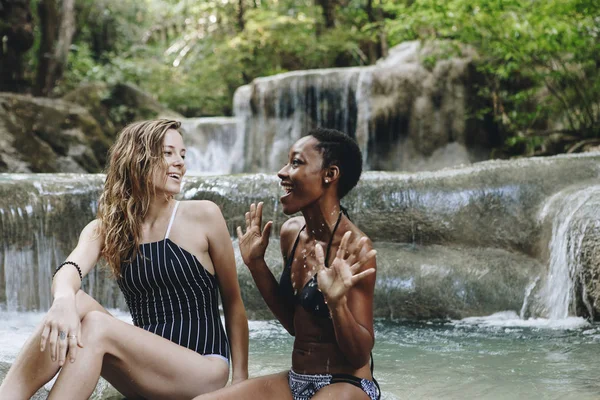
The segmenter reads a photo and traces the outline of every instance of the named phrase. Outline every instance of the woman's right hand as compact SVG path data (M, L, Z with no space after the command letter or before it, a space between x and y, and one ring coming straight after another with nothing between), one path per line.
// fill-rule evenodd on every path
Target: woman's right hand
M254 261L264 259L265 252L268 245L270 233L272 226L272 221L267 222L264 228L261 231L262 219L262 213L263 203L260 201L256 207L253 202L250 207L250 211L245 213L246 229L245 233L242 233L242 228L238 226L237 231L241 255L244 262L247 266L251 266Z
M50 352L50 356L53 362L58 359L60 366L63 366L68 353L71 362L75 362L78 346L83 347L81 340L81 330L80 319L76 309L75 300L74 296L56 297L53 303L45 318L43 330L41 336L40 350L44 352L47 348Z

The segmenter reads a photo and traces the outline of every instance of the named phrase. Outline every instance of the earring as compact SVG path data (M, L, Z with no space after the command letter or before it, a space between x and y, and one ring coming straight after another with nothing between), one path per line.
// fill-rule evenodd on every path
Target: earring
M329 183L329 180L327 179L325 179L325 183Z

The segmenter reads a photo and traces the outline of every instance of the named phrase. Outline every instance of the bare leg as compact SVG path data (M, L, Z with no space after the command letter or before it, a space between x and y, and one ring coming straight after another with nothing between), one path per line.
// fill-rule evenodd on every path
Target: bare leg
M288 382L288 371L280 373L264 376L247 380L243 382L222 389L214 392L195 397L193 400L250 400L261 399L292 400L292 397Z
M59 369L58 361L52 362L50 355L50 351L40 352L41 333L43 328L41 323L27 341L8 372L0 387L0 399L29 399L41 387L55 376ZM90 311L99 311L108 314L108 312L96 301L84 292L80 290L76 296L76 304L80 319L83 319Z
M319 390L312 399L315 400L331 399L348 400L370 400L368 395L361 389L351 384L347 383L336 383L327 386Z
M82 334L85 347L80 352L75 363L67 363L63 368L50 394L49 399L88 399L92 393L101 374L118 390L129 398L166 399L189 399L198 394L216 390L226 385L229 374L229 367L225 361L214 357L206 357L152 333L101 313L92 312L87 314L82 323Z

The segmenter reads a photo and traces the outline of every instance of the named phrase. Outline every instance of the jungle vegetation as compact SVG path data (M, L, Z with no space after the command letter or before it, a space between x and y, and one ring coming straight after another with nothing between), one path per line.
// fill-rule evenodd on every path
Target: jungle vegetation
M292 70L365 65L372 64L393 46L407 40L443 40L450 44L446 57L453 57L453 46L473 47L481 78L476 88L490 106L473 111L481 115L492 115L506 140L501 152L507 155L543 155L578 151L600 143L600 3L596 0L171 0L0 0L0 37L2 41L0 64L0 90L58 97L85 82L130 82L155 95L166 106L187 116L231 115L233 91L255 78Z

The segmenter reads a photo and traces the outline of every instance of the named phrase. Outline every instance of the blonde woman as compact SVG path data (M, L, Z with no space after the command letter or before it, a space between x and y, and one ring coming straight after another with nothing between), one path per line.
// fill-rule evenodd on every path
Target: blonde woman
M98 218L83 229L76 247L55 274L52 287L54 301L43 322L26 344L0 387L0 399L27 399L61 370L48 399L88 399L101 375L128 399L151 398L187 399L223 387L228 381L230 359L233 367L233 383L247 379L248 325L237 279L232 243L220 208L210 201L176 201L172 197L180 192L182 178L186 171L184 160L186 151L177 121L156 120L134 123L123 130L111 150L105 185L99 204ZM133 318L134 326L112 317L99 303L80 290L81 280L95 265L100 258L104 259L113 273L125 297ZM218 308L218 291L222 299L226 330L222 326Z

